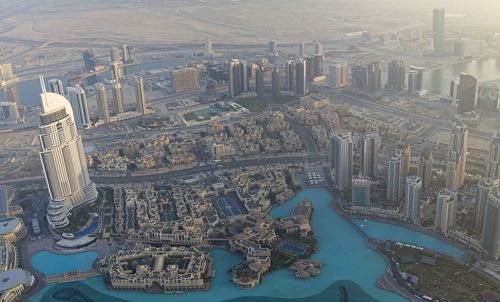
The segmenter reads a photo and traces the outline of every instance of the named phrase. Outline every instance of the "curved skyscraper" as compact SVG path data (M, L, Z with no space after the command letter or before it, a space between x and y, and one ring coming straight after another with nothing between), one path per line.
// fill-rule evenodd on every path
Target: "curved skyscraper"
M47 212L47 218L51 229L59 229L68 225L70 216L75 209L87 203L95 201L97 197L97 192L95 184L91 182L88 174L81 137L77 133L73 112L69 101L64 97L55 93L47 93L43 87L42 100L42 112L40 116L40 134L39 138L41 147L40 157L50 196L50 200Z

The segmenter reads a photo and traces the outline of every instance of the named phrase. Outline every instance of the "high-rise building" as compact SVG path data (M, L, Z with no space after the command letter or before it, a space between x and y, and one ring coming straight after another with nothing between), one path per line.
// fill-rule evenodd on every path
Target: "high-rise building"
M271 85L272 83L271 90L271 94L274 99L280 95L280 72L279 68L275 67L274 66L271 72Z
M257 96L262 97L264 96L265 89L264 84L264 67L260 64L259 64L256 70L255 79L255 84Z
M132 47L128 45L123 45L122 48L122 59L123 63L130 63L134 61L132 54Z
M433 156L432 151L425 149L423 149L418 164L418 176L421 178L422 182L422 186L424 190L425 190L429 189L431 182L433 174Z
M313 80L315 78L324 74L323 66L324 58L323 54L317 54L311 57L310 58L310 76L309 80ZM309 65L309 60L308 63Z
M95 71L97 66L97 62L96 53L94 49L89 49L83 52L83 56L84 66L85 70L90 71Z
M306 55L306 46L305 42L300 42L299 45L299 50L298 57L301 58L305 57Z
M485 177L493 179L497 179L500 178L500 130L496 130L493 135L490 145L489 154L486 165L486 170Z
M324 54L324 49L321 42L319 42L319 41L315 43L315 55L319 55L323 56Z
M342 88L343 87L347 87L348 83L347 74L347 63L343 62L338 62L336 63L331 63L329 67L329 80L330 86L334 89Z
M367 84L368 80L367 77L368 71L366 66L355 65L351 67L351 78L352 76L351 84L352 88L362 90L366 90L367 88Z
M479 109L491 111L496 111L498 106L499 93L499 89L498 85L489 83L485 83L483 84L479 84L477 98L477 106Z
M362 176L356 176L358 177L353 177L352 182L352 201L353 205L358 206L370 206L371 201L370 182L370 178Z
M294 91L294 73L295 65L293 60L289 59L286 63L286 90L289 91Z
M378 92L381 88L381 76L382 66L380 62L373 62L368 65L367 82L367 90L369 93L373 93Z
M330 158L330 168L335 171L334 174L335 175L334 180L336 188L340 190L350 189L352 184L353 162L353 140L350 132L345 131L343 132L338 132L333 134L331 138L330 148L329 152Z
M121 83L117 82L112 85L112 92L115 115L116 115L120 114L124 112L124 104L122 90Z
M307 93L307 77L306 72L307 64L305 59L301 58L302 59L298 59L295 63L295 79L296 77L295 86L295 93L300 96L305 96Z
M422 188L422 180L419 176L411 175L406 177L406 182L405 205L405 217L411 221L416 224L420 224L420 208Z
M213 41L211 39L207 39L205 45L205 56L210 57L214 55L213 45Z
M235 59L229 59L228 63L229 73L229 89L230 97L234 98L235 97L239 96L244 92L248 91L248 65L246 61Z
M120 62L113 62L110 64L111 70L112 78L115 82L120 81L123 77L123 64Z
M8 216L9 208L9 196L6 185L0 185L0 217L3 217Z
M498 178L494 180L487 178L483 178L478 184L476 191L473 221L474 225L481 231L483 230L485 211L488 200L490 194L496 192L498 188L499 184Z
M144 85L143 78L139 76L138 75L135 79L135 86L136 106L136 111L141 114L145 115L147 111L145 95L144 90Z
M93 202L97 199L97 192L95 184L89 179L82 141L76 130L73 112L79 110L73 110L69 101L61 95L53 93L47 93L43 86L42 101L42 112L40 116L40 134L39 139L41 147L40 157L50 197L47 213L47 219L50 227L55 230L65 227L70 223L69 219L75 210L85 204Z
M49 87L51 92L59 94L63 96L65 96L63 83L61 80L57 79L52 79L47 83L49 83Z
M453 126L450 137L450 142L448 152L448 158L446 174L445 181L446 179L446 188L456 191L463 185L465 177L465 173L467 157L468 139L468 130L466 126L462 124L455 123Z
M89 127L91 123L90 120L87 101L86 94L83 88L78 85L73 86L75 87L68 87L67 89L69 100L71 104L70 108L72 108L74 117L73 118L77 128L84 128Z
M199 88L198 83L198 71L194 68L183 68L181 69L176 69L171 72L171 88L175 93L191 91L195 90Z
M4 86L9 85L13 80L17 80L16 79L13 72L12 65L9 63L5 63L7 64L0 64L0 86Z
M435 222L435 226L436 230L446 234L450 227L454 227L456 220L457 196L456 191L446 189L442 189L438 194L437 198L437 202Z
M374 178L378 176L379 151L380 147L380 138L379 134L375 133L370 133L362 135L359 141L360 146L360 157L361 161L360 168L362 174Z
M439 56L443 55L444 51L445 29L445 10L443 9L434 9L433 12L433 35L434 53Z
M115 62L121 62L121 56L120 49L116 47L112 47L110 50L110 62L114 63Z
M464 73L460 73L459 99L458 108L458 113L462 114L464 113L471 112L475 110L475 105L477 94L477 79L471 75Z
M277 49L277 40L275 39L271 39L270 41L269 39L268 46L268 53L273 55L277 53L278 52Z
M388 88L397 91L403 91L403 90L405 86L405 65L403 60L394 60L389 63L388 68Z
M500 257L500 194L497 190L497 192L492 192L489 196L486 204L484 220L484 225L482 235L482 239L481 244L483 249L485 250L497 261Z
M388 165L387 176L387 198L390 203L397 205L402 197L402 187L403 179L402 158L401 154L393 154L388 158L387 167Z
M19 113L18 110L16 103L8 102L0 102L0 125L13 125L18 123L20 119Z
M404 182L406 178L409 174L410 169L411 157L411 145L409 144L399 144L395 146L394 152L397 156L401 157L402 166L401 191L405 190L404 189Z
M454 105L456 105L458 104L460 88L460 82L459 78L455 78L457 79L451 80L450 85L450 96Z
M423 89L423 75L424 71L423 68L415 66L411 66L409 67L408 80L408 93L410 96L415 94Z
M98 83L96 89L96 99L98 107L99 113L99 118L105 123L109 123L110 121L108 105L107 97L105 88L104 84L100 83Z

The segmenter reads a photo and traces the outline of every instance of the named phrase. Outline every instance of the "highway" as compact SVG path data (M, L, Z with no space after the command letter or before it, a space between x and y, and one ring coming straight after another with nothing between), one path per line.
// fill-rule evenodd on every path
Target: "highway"
M199 173L206 173L215 171L221 169L231 169L250 166L273 164L278 164L301 163L305 161L317 161L326 160L326 155L318 154L313 154L309 155L296 155L267 157L247 159L240 159L232 161L227 161L217 165L202 165L180 170L173 170L165 172L159 172L152 171L151 173L144 175L118 176L92 175L91 178L97 185L104 184L135 183L137 182L152 181L173 178L177 178ZM19 186L26 185L30 185L36 183L45 183L45 180L43 176L28 178L20 179L14 179L0 182L0 184L15 185Z

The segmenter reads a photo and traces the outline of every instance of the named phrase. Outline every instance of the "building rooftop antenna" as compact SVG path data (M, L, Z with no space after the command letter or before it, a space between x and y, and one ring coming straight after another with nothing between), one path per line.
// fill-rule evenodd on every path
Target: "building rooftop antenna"
M39 78L42 91L42 101L45 102L45 106L49 107L48 106L48 101L46 87L43 75L39 75Z

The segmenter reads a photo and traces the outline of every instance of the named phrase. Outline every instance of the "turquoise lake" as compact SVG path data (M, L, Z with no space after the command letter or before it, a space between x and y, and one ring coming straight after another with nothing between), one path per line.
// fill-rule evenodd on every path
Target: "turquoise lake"
M324 301L326 296L331 302L338 301L339 286L343 286L351 298L355 297L356 301L377 301L390 302L407 300L400 296L376 287L376 283L386 270L386 262L382 256L364 245L364 239L354 228L331 208L332 195L325 189L307 189L300 192L288 202L274 209L269 213L274 217L284 217L289 215L293 206L307 198L315 204L312 221L313 230L317 233L321 249L311 258L322 260L324 264L319 277L303 280L296 279L291 271L285 270L276 271L264 278L263 284L253 289L241 289L232 284L228 273L229 269L243 260L243 258L223 250L217 249L212 252L215 264L216 276L213 281L210 291L165 295L126 291L109 291L100 276L84 281L58 285L52 284L46 286L30 300L33 301L51 301L52 292L60 288L80 287L82 292L89 288L98 293L118 298L114 301L164 301L181 302L202 301L206 302L233 301ZM453 246L429 236L405 228L387 224L360 220L354 222L363 225L363 229L370 236L382 239L395 240L415 244L456 257L461 257L464 253ZM32 259L32 265L46 273L53 273L54 269L42 263L55 263L63 271L88 268L97 255L86 254L90 257L68 263L59 261L61 255L45 252L35 255ZM80 266L75 269L75 262Z

